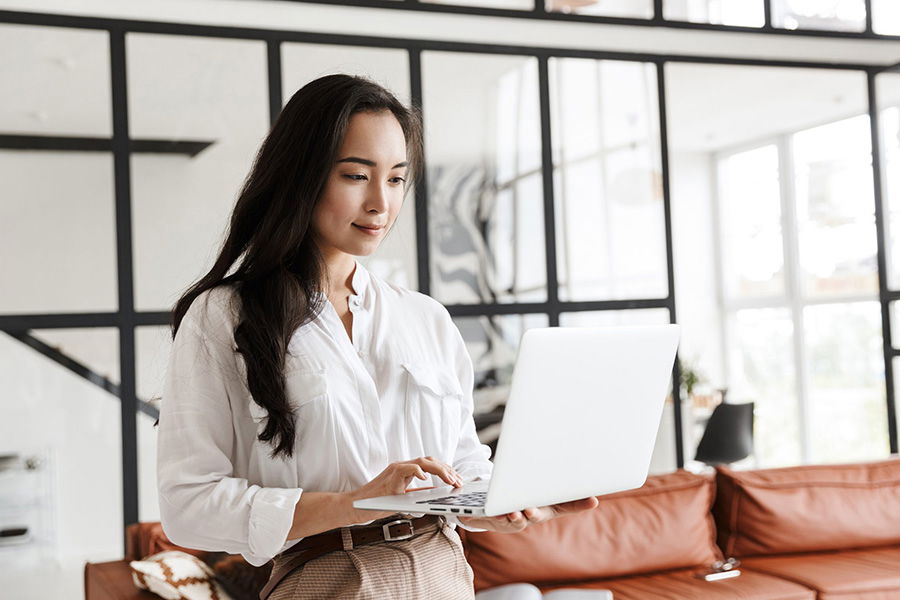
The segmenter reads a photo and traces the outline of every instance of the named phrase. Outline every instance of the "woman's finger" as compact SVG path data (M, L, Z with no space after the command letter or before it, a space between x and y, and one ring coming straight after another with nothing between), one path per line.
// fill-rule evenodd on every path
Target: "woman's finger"
M458 475L453 472L452 467L445 470L443 478L446 482L456 487L462 487L463 483L462 479Z
M450 485L454 485L455 486L458 480L452 475L448 467L437 467L431 472L437 475L445 482Z
M425 472L419 465L404 463L399 470L401 475L408 484L412 479L414 477L423 480L427 479Z
M453 478L455 479L456 483L455 482L456 487L462 487L463 483L464 483L462 477L456 470L451 467L450 468L450 472Z
M461 487L463 482L461 478L455 472L451 466L430 456L428 456L410 461L419 465L422 469L439 477L446 483L455 487Z
M561 503L553 506L554 509L559 512L569 512L593 509L599 505L599 501L596 497L592 497Z

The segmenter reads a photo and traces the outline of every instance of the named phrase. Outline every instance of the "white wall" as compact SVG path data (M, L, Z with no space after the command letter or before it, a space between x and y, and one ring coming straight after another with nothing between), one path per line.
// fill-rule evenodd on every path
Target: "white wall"
M717 295L716 271L717 273L712 188L713 175L709 153L679 152L672 154L670 164L672 179L670 186L673 230L673 246L677 318L683 329L679 354L690 362L699 361L697 365L708 378L713 389L725 383L720 330L721 311Z
M108 560L121 557L122 511L120 408L118 400L88 381L60 367L46 357L41 356L5 334L0 334L0 379L2 383L2 418L0 422L0 454L17 452L26 453L51 449L55 458L55 501L52 509L57 525L53 549L60 559L83 558Z

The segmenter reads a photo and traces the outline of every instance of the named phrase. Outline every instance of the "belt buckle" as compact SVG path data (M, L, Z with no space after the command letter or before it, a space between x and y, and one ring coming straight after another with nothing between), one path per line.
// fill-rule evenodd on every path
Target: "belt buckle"
M411 538L414 534L414 528L411 519L398 519L385 524L382 526L384 541L399 541ZM410 532L411 533L397 536L391 536L389 529L392 525L404 524L404 523L408 524L410 528Z

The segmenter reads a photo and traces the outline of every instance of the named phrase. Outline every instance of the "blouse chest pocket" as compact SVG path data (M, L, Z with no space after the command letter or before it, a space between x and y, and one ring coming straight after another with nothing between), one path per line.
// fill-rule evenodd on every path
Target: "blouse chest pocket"
M444 367L425 363L404 362L400 364L407 375L406 392L406 409L407 427L410 434L414 435L419 432L425 455L432 455L447 463L451 463L458 443L461 421L460 416L462 396L462 389L456 377Z
M295 417L296 435L299 439L305 437L307 432L323 429L324 420L328 418L329 413L328 402L328 388L326 374L322 368L318 370L295 370L285 374L285 391L289 405ZM257 425L257 432L260 433L265 428L268 411L256 403L254 398L248 398L250 416Z

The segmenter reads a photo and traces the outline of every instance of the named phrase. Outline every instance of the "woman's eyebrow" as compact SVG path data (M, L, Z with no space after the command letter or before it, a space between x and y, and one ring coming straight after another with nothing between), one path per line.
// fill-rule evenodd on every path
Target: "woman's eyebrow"
M368 159L352 156L335 161L339 163L344 162L353 162L362 164L373 167L377 167L377 163ZM391 168L398 168L408 166L408 161L404 161L397 164Z

